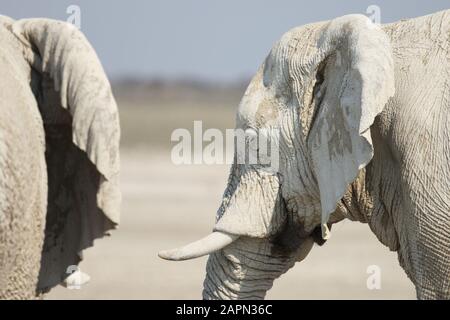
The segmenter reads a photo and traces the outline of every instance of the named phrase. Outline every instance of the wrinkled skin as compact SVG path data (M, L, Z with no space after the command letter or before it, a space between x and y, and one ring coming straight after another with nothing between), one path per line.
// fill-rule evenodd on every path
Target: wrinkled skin
M115 228L119 221L119 208L120 194L118 188L119 158L118 150L120 134L117 109L108 81L94 51L82 34L74 26L61 22L44 19L31 19L15 21L5 16L0 16L0 68L2 72L0 79L0 299L29 299L39 296L61 282L69 275L67 267L79 264L82 250L93 245L93 239L101 237L109 230Z
M449 56L450 10L431 15L382 26L374 26L365 16L355 15L338 18L330 22L320 22L291 30L276 44L250 84L240 104L237 116L237 128L258 130L272 128L280 129L280 166L276 173L266 172L258 165L233 164L214 230L240 236L236 241L209 256L203 294L204 299L262 299L277 278L305 256L312 242L327 238L330 226L345 218L367 223L380 241L398 254L399 262L415 286L418 299L450 298L450 139Z

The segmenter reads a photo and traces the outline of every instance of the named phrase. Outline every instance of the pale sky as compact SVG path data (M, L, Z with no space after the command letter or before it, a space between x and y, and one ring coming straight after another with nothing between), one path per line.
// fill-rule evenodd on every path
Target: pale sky
M97 51L109 76L114 78L123 77L158 78L194 78L206 80L227 81L251 76L256 70L268 53L271 47L283 33L296 26L352 13L366 14L366 10L369 5L377 5L380 9L382 23L423 15L450 8L450 0L379 0L348 0L344 1L322 0L297 1L289 0L177 0L156 0L150 1L138 0L118 1L96 0L27 0L0 0L0 14L7 15L17 19L27 17L47 17L66 21L69 15L65 12L70 5L79 5L81 12L81 28Z

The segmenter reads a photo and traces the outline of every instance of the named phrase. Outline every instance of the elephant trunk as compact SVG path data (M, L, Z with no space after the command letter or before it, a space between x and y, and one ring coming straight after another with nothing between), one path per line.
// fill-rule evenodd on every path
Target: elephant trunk
M267 291L272 287L274 280L291 268L298 261L303 259L309 252L313 244L313 239L306 238L294 248L288 248L282 244L277 239L287 226L287 211L281 193L281 185L277 175L257 171L250 167L235 164L232 168L229 181L222 204L218 212L217 221L214 231L238 235L238 239L227 246L209 256L204 283L203 294L203 299L264 299Z
M212 300L218 299L223 300L248 299L257 300L264 299L267 291L272 287L274 280L278 278L293 266L295 262L304 259L311 249L313 245L313 238L306 238L296 251L289 251L265 239L259 239L243 237L229 246L209 256L207 264L207 272L204 282L203 295L203 299Z
M207 271L203 286L204 286L202 295L205 300L224 300L247 299L260 300L264 299L266 293L272 286L275 277L270 277L263 271L268 265L261 261L255 261L250 265L245 265L235 256L239 253L229 255L223 250L210 255L207 264ZM248 253L247 256L255 256L257 255ZM240 252L243 258L246 253ZM259 259L266 259L264 256ZM271 265L274 270L276 267ZM249 261L252 258L248 257ZM259 271L258 267L262 268Z

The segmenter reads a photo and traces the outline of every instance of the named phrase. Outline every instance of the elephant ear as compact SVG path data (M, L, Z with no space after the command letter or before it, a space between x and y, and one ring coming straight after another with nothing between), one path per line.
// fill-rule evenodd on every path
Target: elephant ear
M335 209L338 201L342 198L347 187L357 176L358 172L368 164L373 156L373 149L370 128L376 116L381 113L389 98L394 95L394 72L392 52L388 36L365 16L351 15L332 20L325 29L317 45L321 56L317 71L322 74L317 77L324 79L319 89L315 91L314 101L318 101L314 122L308 136L308 144L311 155L312 162L320 193L321 209L322 235L324 239L328 238L328 230L326 226L330 215Z
M117 107L107 77L95 52L82 33L73 25L63 22L45 19L27 19L18 21L12 24L12 31L24 45L24 55L35 70L31 82L43 120L46 137L46 157L48 169L49 189L46 231L39 282L39 290L46 290L61 282L81 259L83 250L93 245L94 239L104 236L110 229L114 229L119 223L120 206L119 175L119 147L120 131Z

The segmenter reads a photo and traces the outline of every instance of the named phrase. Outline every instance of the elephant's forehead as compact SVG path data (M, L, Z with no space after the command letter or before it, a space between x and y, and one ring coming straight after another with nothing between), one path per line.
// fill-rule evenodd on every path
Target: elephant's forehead
M277 121L281 109L279 105L287 105L291 94L295 79L300 79L299 75L295 74L301 67L302 62L317 52L317 43L320 37L321 31L327 22L320 22L295 28L285 33L273 47L249 85L239 106L237 120L238 127L242 128L250 126L259 128L273 123ZM299 86L302 87L300 82Z
M278 116L277 104L278 105L276 90L273 85L264 85L264 63L263 65L251 82L244 95L239 106L238 112L237 123L239 128L244 128L248 127L261 128L274 123Z
M275 120L278 115L278 107L280 102L286 95L289 90L289 83L286 76L286 65L275 52L277 51L274 47L263 63L250 83L240 103L238 111L238 122L243 126L249 126L262 127Z

